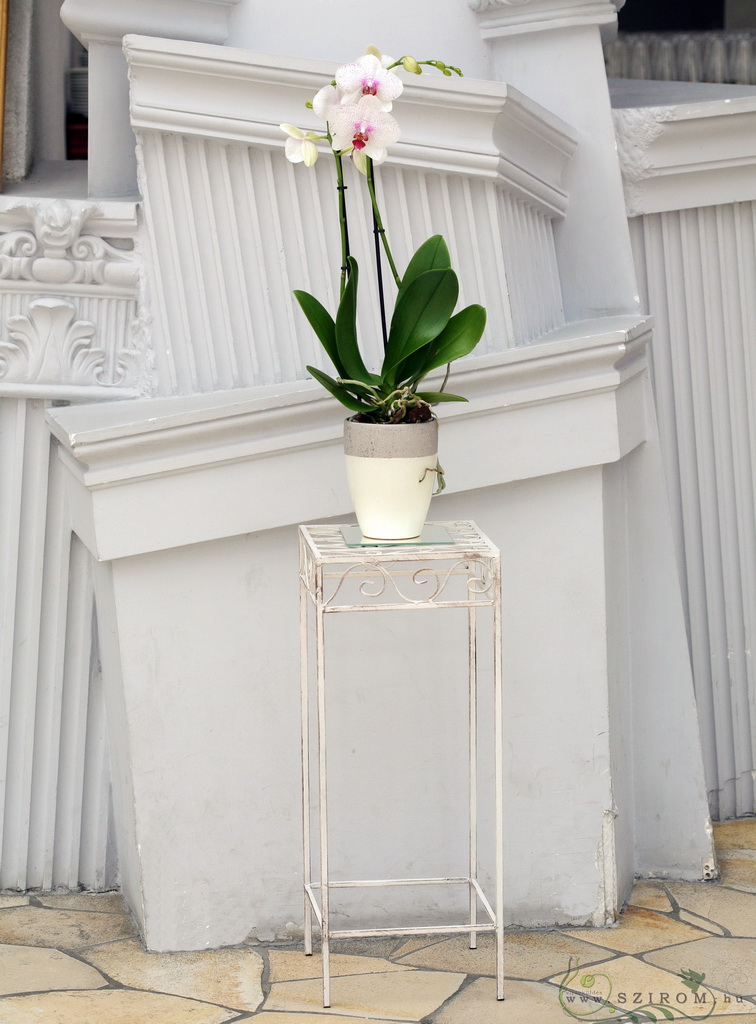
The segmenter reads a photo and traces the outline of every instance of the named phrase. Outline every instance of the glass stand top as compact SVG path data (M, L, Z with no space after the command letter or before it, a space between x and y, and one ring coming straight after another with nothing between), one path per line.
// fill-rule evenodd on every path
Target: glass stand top
M425 524L420 537L403 540L381 540L363 537L359 525L341 525L340 532L347 547L409 547L423 545L452 545L456 542L450 535L447 529L441 524Z

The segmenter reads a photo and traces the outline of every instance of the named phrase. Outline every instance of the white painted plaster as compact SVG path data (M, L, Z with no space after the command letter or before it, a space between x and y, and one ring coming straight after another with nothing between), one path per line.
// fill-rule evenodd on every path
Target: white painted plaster
M71 47L72 37L60 20L61 0L39 0L35 4L33 29L34 41L35 122L34 127L34 162L42 160L63 161L66 157L65 132L66 101L65 82L65 72L71 65Z
M466 269L465 289L489 303L504 298L501 321L482 353L456 369L455 384L471 403L444 411L440 447L452 490L435 502L434 518L473 517L503 551L507 756L507 922L528 925L605 923L619 910L635 870L701 877L712 855L684 635L667 531L646 361L649 322L639 317L600 47L599 27L613 25L615 6L600 0L538 0L529 5L489 3L480 15L445 0L430 31L459 27L460 65L491 43L495 73L515 83L420 81L407 90L408 125L391 182L422 181L420 208L442 210ZM313 341L298 338L289 296L294 270L314 272L320 257L300 264L298 223L289 216L302 181L282 158L278 119L287 121L327 61L352 56L304 50L290 61L189 43L129 38L133 123L139 134L149 250L144 269L154 314L166 331L155 339L164 398L49 411L48 422L58 441L74 528L95 557L119 847L126 895L150 949L200 948L278 934L300 916L295 523L350 513L341 464L339 408L309 382L297 381ZM334 863L346 874L456 873L463 851L462 644L451 644L457 624L438 615L423 633L409 616L393 616L377 637L372 619L335 626L331 641L332 727L348 741L334 752ZM122 74L113 51L127 27L157 32L164 3L109 6L66 0L102 61L101 86ZM358 904L352 919L383 923L415 917L423 900ZM664 721L655 718L660 690L679 713L668 766ZM128 156L133 142L120 129L98 141L100 157ZM251 34L264 29L244 2L233 23ZM316 23L324 38L332 33L343 8ZM255 217L266 217L254 247L244 232ZM268 47L285 25L272 11ZM261 298L244 306L243 295L262 280ZM433 897L424 916L446 913ZM528 278L550 293L542 305ZM555 257L551 223L561 224ZM232 170L247 167L234 191Z
M615 128L622 167L627 212L629 216L747 201L756 199L756 177L753 172L756 155L756 87L647 82L627 89L617 88L613 96Z
M466 75L475 78L490 78L487 50L478 33L475 16L462 0L435 0L431 18L423 4L408 4L402 0L387 0L379 5L366 4L358 0L349 0L336 4L327 0L299 0L283 5L270 3L263 6L253 0L240 0L230 18L228 44L271 53L324 59L342 63L356 58L371 44L396 57L411 54L420 59L440 59L460 67Z
M49 412L68 469L74 526L97 557L110 561L105 608L111 670L122 685L125 721L113 730L132 775L120 778L120 807L133 799L134 817L122 817L118 843L138 893L130 898L150 949L171 949L240 942L252 929L264 937L280 933L299 907L295 522L348 512L335 410L310 391L268 388L255 400L253 393L180 397ZM609 540L624 530L609 520L604 465L623 462L647 437L646 322L620 318L561 329L551 342L474 361L463 371L471 403L442 422L440 451L454 492L435 500L432 518L473 517L503 550L506 703L507 921L523 925L604 923L620 908L635 861L616 847L637 828L629 744L617 703L652 698L645 680L669 670L668 659L639 641L643 655L615 680L607 674L619 658L606 636L625 636L630 618L649 596L642 574L619 612L630 572L609 558ZM433 620L419 644L417 627L396 616L377 636L367 618L332 637L333 729L351 738L332 763L335 790L332 832L336 861L346 875L454 871L463 853L464 773L453 768L458 753L463 645L449 646L450 625ZM702 823L680 861L680 871L694 877L711 851L702 788L681 781L674 798ZM396 903L352 906L353 920L383 921L446 913L440 902L413 896ZM654 833L674 849L674 834L656 819ZM680 744L697 743L687 719L681 727ZM481 436L497 436L497 446L481 446Z
M563 221L556 226L555 237L567 320L640 311L627 226L621 203L621 176L617 157L599 28L600 24L613 21L616 16L613 6L603 1L572 3L559 0L525 5L498 5L480 15L481 31L491 46L494 77L513 85L570 123L578 133L578 149L565 177L571 204Z
M134 136L129 122L128 103L128 72L121 48L124 35L137 31L222 43L226 38L229 12L237 0L107 0L65 0L60 10L63 21L89 51L89 195L98 198L126 199L138 196Z

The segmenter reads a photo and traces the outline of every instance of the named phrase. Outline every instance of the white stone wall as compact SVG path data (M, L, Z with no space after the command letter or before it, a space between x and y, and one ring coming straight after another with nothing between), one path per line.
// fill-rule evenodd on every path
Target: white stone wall
M753 340L756 329L756 234L754 215L756 92L754 87L664 83L614 83L615 116L633 241L644 306L655 316L653 371L660 432L699 711L708 792L713 814L722 819L755 812L756 688L751 654L756 623L754 496L754 409L750 383L754 370Z

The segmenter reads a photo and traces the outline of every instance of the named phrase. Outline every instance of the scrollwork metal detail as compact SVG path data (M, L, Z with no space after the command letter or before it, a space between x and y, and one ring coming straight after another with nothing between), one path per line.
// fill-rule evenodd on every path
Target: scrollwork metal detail
M452 605L473 600L491 593L494 581L490 566L485 560L465 558L447 566L425 566L410 572L402 572L402 563L373 562L368 559L351 565L336 577L332 592L324 601L324 608L333 608L336 604L336 599L348 581L356 582L360 596L376 602L387 597L407 605L432 605L444 602ZM447 596L448 585L453 578L464 578L465 596L456 598ZM408 584L409 588L401 586L402 582Z

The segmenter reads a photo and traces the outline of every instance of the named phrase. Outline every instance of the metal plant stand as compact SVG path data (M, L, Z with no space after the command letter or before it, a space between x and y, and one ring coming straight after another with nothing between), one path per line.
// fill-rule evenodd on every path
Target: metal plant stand
M302 765L305 954L312 955L313 915L320 927L322 948L323 1006L330 1007L330 942L332 938L396 935L469 933L469 948L476 948L478 932L495 932L497 999L503 999L502 685L501 674L501 580L499 552L473 523L466 521L430 525L446 542L420 542L390 546L349 546L339 525L300 526L300 621ZM326 759L326 700L325 617L334 614L466 607L468 611L469 765L469 874L463 877L359 880L332 880L329 874L327 772ZM424 884L469 886L469 917L463 924L389 928L337 929L331 928L330 897L333 889ZM493 610L493 736L494 758L495 897L493 907L478 882L478 610L486 606ZM314 616L316 729L311 741L311 646L309 638L311 612ZM317 795L315 811L318 822L319 872L313 873L313 841L311 823L311 796ZM488 921L478 923L478 903Z

